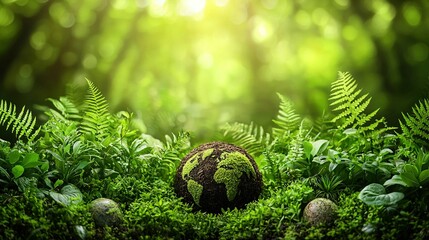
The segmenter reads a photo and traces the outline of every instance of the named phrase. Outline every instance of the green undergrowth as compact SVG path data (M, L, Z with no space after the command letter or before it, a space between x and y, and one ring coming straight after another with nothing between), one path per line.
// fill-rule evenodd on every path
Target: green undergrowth
M128 112L110 113L107 101L93 83L88 81L88 94L80 100L75 96L66 96L59 99L49 99L50 106L37 106L42 112L40 119L26 109L18 110L12 103L0 102L0 126L16 135L17 142L0 141L0 239L403 239L429 239L428 223L429 177L429 105L427 99L422 100L399 120L399 128L389 127L383 117L377 117L378 110L367 112L371 97L361 91L349 73L339 73L338 79L332 83L330 100L331 106L320 119L310 119L297 113L292 104L285 96L279 94L280 101L279 112L273 121L277 127L268 130L254 123L230 123L221 127L222 137L214 140L230 142L246 149L256 161L263 176L264 188L258 200L250 203L243 209L225 209L219 214L210 214L194 210L174 194L173 178L181 159L198 143L191 143L192 137L187 131L171 134L162 139L156 139L138 129L141 124ZM115 226L96 227L89 211L89 202L101 197L117 201L123 212L124 222ZM338 205L336 221L331 224L311 225L303 220L303 210L307 203L318 197L326 197ZM248 162L242 160L236 168L244 168ZM198 186L192 196L199 198ZM230 191L228 197L232 198L235 193ZM249 171L242 171L248 175L254 174ZM212 136L217 136L215 129ZM222 177L217 178L222 184Z

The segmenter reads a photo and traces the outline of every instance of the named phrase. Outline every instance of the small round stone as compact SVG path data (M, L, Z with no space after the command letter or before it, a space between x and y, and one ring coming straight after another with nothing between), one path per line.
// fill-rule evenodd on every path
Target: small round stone
M123 215L121 210L118 204L114 201L110 199L104 198L98 198L90 203L90 211L96 225L101 227L104 226L111 226L109 227L115 226L121 223L123 219Z
M336 204L330 200L325 198L317 198L308 203L304 210L303 217L304 219L312 225L327 224L332 224L336 217L336 212L338 208Z
M202 145L192 150L181 162L176 173L174 184L175 191L178 196L183 198L184 201L193 205L195 209L213 213L220 213L222 209L235 208L242 208L248 203L258 198L262 188L262 177L254 160L245 150L237 146L231 144L220 142L210 142Z

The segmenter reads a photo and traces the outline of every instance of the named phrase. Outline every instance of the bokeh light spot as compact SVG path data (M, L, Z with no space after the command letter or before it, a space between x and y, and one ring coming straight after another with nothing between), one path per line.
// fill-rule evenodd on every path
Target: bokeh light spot
M251 19L253 26L252 36L253 38L256 42L262 42L267 39L271 36L273 32L272 28L268 22L262 18L257 16L256 16Z
M33 75L32 74L33 70L31 66L29 64L25 64L21 66L19 70L19 75L17 79L16 78L15 86L18 92L23 93L27 93L31 91L33 87L34 83Z
M203 12L206 4L206 1L204 0L181 0L178 7L179 13L180 15L187 16L192 16L200 14Z
M0 6L0 26L4 26L4 27L8 26L13 23L15 17L13 13L9 9L5 8L4 8Z
M84 58L83 62L83 66L87 69L92 69L96 67L97 63L97 59L94 55L90 54L87 54Z
M421 62L427 60L429 54L429 50L427 45L423 43L412 44L408 49L409 50L405 52L405 57L407 61L411 64L416 64Z
M47 40L47 37L44 31L38 30L40 31L36 31L31 37L30 43L33 48L33 49L37 50L41 50L45 45Z
M405 3L407 4L404 4L402 11L404 17L408 24L412 26L416 26L420 24L421 18L421 14L418 8L414 5L410 3Z

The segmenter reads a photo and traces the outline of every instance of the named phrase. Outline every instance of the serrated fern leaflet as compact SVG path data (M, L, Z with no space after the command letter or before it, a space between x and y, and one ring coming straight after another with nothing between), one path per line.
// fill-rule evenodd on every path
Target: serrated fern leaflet
M365 111L372 99L366 94L361 95L362 90L357 88L357 83L349 73L339 72L339 78L331 84L331 92L329 100L331 101L330 105L335 109L332 110L339 113L331 120L337 124L337 125L340 130L344 130L348 128L354 128L361 132L364 132L370 130L374 130L382 120L378 120L372 123L371 122L379 109L378 109L366 115Z
M16 107L14 104L10 103L8 104L5 100L0 100L0 125L6 125L6 130L11 129L12 133L14 133L18 139L22 138L24 136L27 138L29 142L33 141L41 129L39 128L35 130L36 122L36 118L34 118L32 113L28 110L23 107L18 115Z
M424 101L417 104L412 108L412 114L403 114L404 122L400 121L400 125L404 135L408 139L406 140L411 140L417 144L427 147L429 146L428 141L429 143L429 100L425 99Z
M82 133L87 134L94 136L99 139L105 138L109 134L110 122L111 115L108 111L108 104L105 98L101 93L90 80L87 79L87 81L89 88L88 94L84 104L86 105L83 118L81 124L80 129Z
M301 121L301 117L296 113L292 103L285 97L282 95L278 93L277 95L279 96L280 100L279 112L278 113L277 118L272 121L278 126L277 128L273 128L273 135L277 137L282 137L285 133L289 133L295 130L297 130Z

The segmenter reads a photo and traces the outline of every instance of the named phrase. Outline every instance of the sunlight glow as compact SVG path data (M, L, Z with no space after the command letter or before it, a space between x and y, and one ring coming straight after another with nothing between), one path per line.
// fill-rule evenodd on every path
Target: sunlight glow
M179 13L184 16L190 16L197 15L201 14L204 10L206 3L206 1L204 0L181 0L179 6Z

